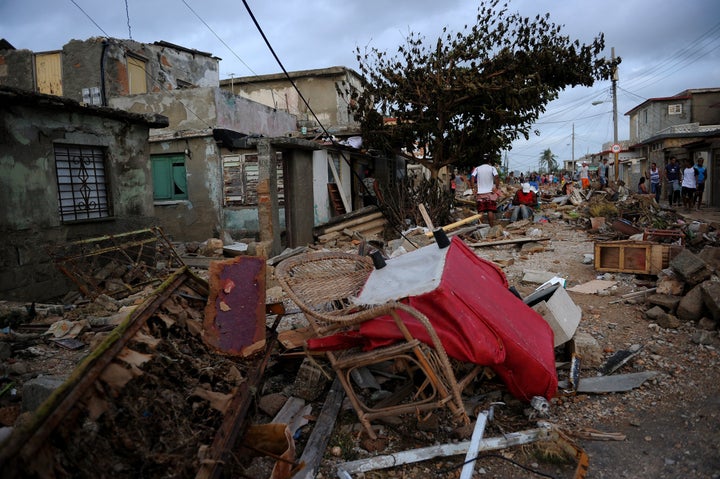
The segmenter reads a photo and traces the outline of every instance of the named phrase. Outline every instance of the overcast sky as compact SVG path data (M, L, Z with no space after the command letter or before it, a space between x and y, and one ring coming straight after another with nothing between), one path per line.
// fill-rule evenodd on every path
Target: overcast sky
M671 96L689 88L720 87L720 0L508 0L509 9L531 17L549 12L551 21L564 26L563 33L589 44L598 33L605 33L608 58L611 46L623 60L619 70L618 109L619 140L628 138L628 118L625 113L649 98ZM0 36L19 49L29 49L37 52L59 49L70 40L102 36L129 38L148 43L162 40L213 54L221 58L220 79L280 72L280 68L267 48L240 0L10 0L0 0ZM421 33L432 42L444 26L456 32L474 20L479 2L467 0L246 0L284 66L289 71L341 66L357 69L354 48L369 46L393 53L411 31ZM515 143L508 155L511 169L535 169L542 151L549 148L561 161L600 151L604 143L613 140L611 83L596 82L595 87L564 90L536 125L542 134ZM594 100L606 102L593 107Z

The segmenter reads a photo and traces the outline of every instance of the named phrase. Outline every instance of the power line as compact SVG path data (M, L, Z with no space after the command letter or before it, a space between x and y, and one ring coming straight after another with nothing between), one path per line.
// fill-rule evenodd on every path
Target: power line
M110 37L110 35L105 32L95 21L90 15L77 4L75 0L69 0L94 24L106 37Z

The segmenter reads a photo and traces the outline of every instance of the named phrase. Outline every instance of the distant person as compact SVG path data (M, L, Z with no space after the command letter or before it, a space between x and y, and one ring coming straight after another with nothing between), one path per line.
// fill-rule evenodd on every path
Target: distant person
M650 168L647 173L647 177L650 183L650 192L655 195L655 201L660 205L661 187L661 176L660 171L657 167L656 162L652 162Z
M480 165L474 169L471 174L471 182L476 192L476 198L477 212L482 215L487 214L487 219L488 223L491 227L495 225L495 214L497 211L497 205L499 182L499 175L497 169L491 165L489 159L483 158Z
M640 194L648 194L649 192L646 183L646 179L644 176L640 176L637 188L637 192Z
M600 183L601 189L606 187L608 185L609 167L607 163L608 159L604 158L598 169L598 176Z
M378 201L382 199L378 183L374 175L374 171L368 168L365 172L365 176L362 181L364 186L363 197L363 206L378 205Z
M523 183L519 189L516 192L512 200L511 222L515 222L519 219L526 219L532 217L533 213L533 209L537 206L538 201L537 194L530 185L529 183Z
M695 167L698 173L697 180L696 199L697 197L697 209L700 210L702 203L702 198L704 193L705 185L708 176L707 173L707 168L703 166L705 160L700 156L697 161L697 165Z
M583 161L582 166L580 171L580 175L581 185L582 189L586 189L589 188L590 184L589 179L589 168L587 163Z
M681 200L680 197L680 166L677 161L677 160L674 156L670 158L670 162L665 166L665 179L668 186L668 201L670 208L675 204L679 205Z
M689 211L693 208L695 201L697 185L698 172L692 159L689 158L685 160L685 167L682 172L682 196L683 204L686 210Z

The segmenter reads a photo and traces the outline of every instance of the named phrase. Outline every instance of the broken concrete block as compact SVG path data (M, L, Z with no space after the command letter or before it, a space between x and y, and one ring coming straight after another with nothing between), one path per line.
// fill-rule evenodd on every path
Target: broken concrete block
M656 321L663 316L667 314L665 310L659 306L654 306L645 312L646 317L652 321Z
M602 350L597 340L588 333L576 332L570 343L571 345L571 350L581 357L583 368L598 368L603 362Z
M670 266L680 279L692 286L696 285L710 278L712 273L703 260L688 250L684 249L670 261Z
M274 417L282 408L287 401L288 397L280 393L272 393L261 397L258 402L259 409L269 416Z
M292 390L292 394L307 401L313 401L319 397L325 389L327 378L317 363L306 358L301 365L297 374Z
M554 277L559 275L556 273L545 271L539 271L527 270L523 272L522 281L528 283L542 284L548 281Z
M656 293L658 294L678 296L682 295L686 284L674 275L669 276L663 275L658 278Z
M704 304L710 312L714 320L720 320L720 283L707 281L701 285L702 299Z
M554 348L569 341L574 335L582 316L582 311L572 300L564 288L560 287L546 300L535 305L533 309L541 315L550 326L554 334Z
M720 270L720 247L705 246L698 255L699 258L703 260L712 271L716 271Z
M677 312L678 318L684 321L698 321L703 315L706 310L703 301L702 288L702 284L694 287L681 299L678 305Z
M64 383L65 379L53 376L39 376L24 383L22 389L22 402L21 406L23 411L33 412L57 389Z
M717 329L718 323L714 320L710 318L706 317L702 317L698 322L697 327L700 329L708 331L713 331Z
M665 313L665 314L656 320L657 324L661 327L665 329L677 329L680 325L680 321L675 315Z
M675 296L663 294L655 294L648 296L646 300L649 304L659 306L668 312L673 313L675 312L682 298L678 296Z

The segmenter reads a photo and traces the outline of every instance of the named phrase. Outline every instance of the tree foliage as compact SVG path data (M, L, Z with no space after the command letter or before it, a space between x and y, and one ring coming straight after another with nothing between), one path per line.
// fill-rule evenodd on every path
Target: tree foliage
M555 172L558 170L557 155L554 155L550 149L547 149L542 152L540 156L539 161L540 170L549 173Z
M519 137L529 138L533 124L551 100L555 99L560 91L569 86L591 86L597 79L608 78L613 69L612 61L599 57L604 47L604 38L601 33L588 46L561 34L561 27L551 22L548 14L531 19L508 11L508 7L499 0L491 0L478 7L475 23L456 33L443 29L442 35L430 45L420 34L410 33L394 55L373 48L363 51L356 49L359 70L365 81L364 91L347 91L351 96L350 105L362 126L364 143L370 147L414 157L436 174L445 165L473 166L481 154L495 159ZM391 124L385 118L395 119Z

